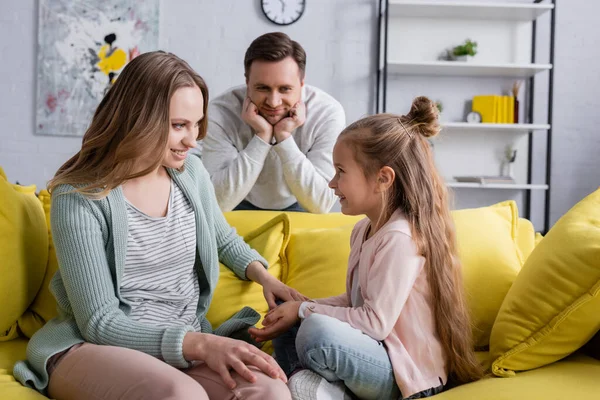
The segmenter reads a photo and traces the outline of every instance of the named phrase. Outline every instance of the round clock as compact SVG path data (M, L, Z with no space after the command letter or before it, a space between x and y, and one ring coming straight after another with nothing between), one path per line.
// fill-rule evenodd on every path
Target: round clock
M270 21L278 25L289 25L297 21L303 15L306 4L306 0L261 0L261 7L264 14Z
M468 123L481 123L482 119L481 114L477 112L473 111L468 114L466 119Z

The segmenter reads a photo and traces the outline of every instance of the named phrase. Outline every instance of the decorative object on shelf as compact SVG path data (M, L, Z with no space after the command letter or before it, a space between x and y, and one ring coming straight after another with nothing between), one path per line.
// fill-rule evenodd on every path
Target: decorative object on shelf
M515 182L512 176L501 175L499 176L457 176L453 177L456 182L468 183L491 184L514 184Z
M481 123L482 121L482 117L480 113L475 111L473 111L468 114L467 113L466 121L469 123Z
M261 8L266 18L273 23L282 26L289 25L299 20L305 10L306 4L306 0L261 0Z
M512 95L514 99L514 114L513 123L519 123L519 105L518 96L522 83L522 81L515 81L511 89Z
M83 136L99 103L126 64L138 54L158 49L159 13L159 0L138 1L134 0L108 0L91 3L87 0L39 0L37 73L36 135Z
M438 99L435 103L436 106L438 110L439 114L441 114L443 110L443 103L439 100Z
M474 57L477 53L477 43L467 38L464 43L456 46L451 49L446 50L440 57L440 59L448 61L467 61L469 57Z
M516 159L517 150L513 149L511 146L507 146L507 147L504 153L504 157L502 161L501 171L501 175L506 176L513 178L513 164Z

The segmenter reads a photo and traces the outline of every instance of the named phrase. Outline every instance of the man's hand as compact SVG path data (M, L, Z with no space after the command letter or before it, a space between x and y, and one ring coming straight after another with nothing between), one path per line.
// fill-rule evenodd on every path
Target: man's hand
M216 335L196 332L189 332L184 336L183 345L183 354L186 360L193 360L202 361L211 369L219 374L226 385L232 389L236 386L235 380L231 377L230 370L234 370L245 379L252 383L256 382L256 376L247 366L254 366L274 379L280 379L287 384L287 379L283 371L272 357L246 342Z
M301 101L294 105L294 107L290 109L289 116L285 117L274 126L274 135L276 139L277 143L279 143L286 139L290 137L293 131L304 124L306 120L306 105Z
M302 301L288 301L273 309L267 313L262 323L264 327L260 329L253 327L247 330L256 342L262 342L270 340L279 336L287 331L299 321L298 312Z
M242 119L255 131L257 136L267 143L270 144L273 137L273 127L265 118L260 115L256 106L249 97L246 97L243 104L242 113Z

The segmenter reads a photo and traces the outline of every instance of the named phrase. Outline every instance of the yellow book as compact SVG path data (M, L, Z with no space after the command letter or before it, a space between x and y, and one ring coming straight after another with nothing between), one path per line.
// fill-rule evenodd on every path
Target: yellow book
M508 96L509 104L509 123L515 123L515 117L514 113L515 101L514 103L515 98L512 96Z
M505 110L504 101L502 96L496 96L498 105L497 108L497 114L496 123L504 123L505 115Z
M482 121L484 123L494 123L496 118L496 96L490 95L478 95L473 97L472 107L472 111L477 112L481 115Z

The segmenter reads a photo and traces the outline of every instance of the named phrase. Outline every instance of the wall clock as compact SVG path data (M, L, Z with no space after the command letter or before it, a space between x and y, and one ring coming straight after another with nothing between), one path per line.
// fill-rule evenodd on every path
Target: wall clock
M303 15L306 5L306 0L261 0L261 7L263 12L267 19L276 24L282 26L289 25L299 20L299 18Z

